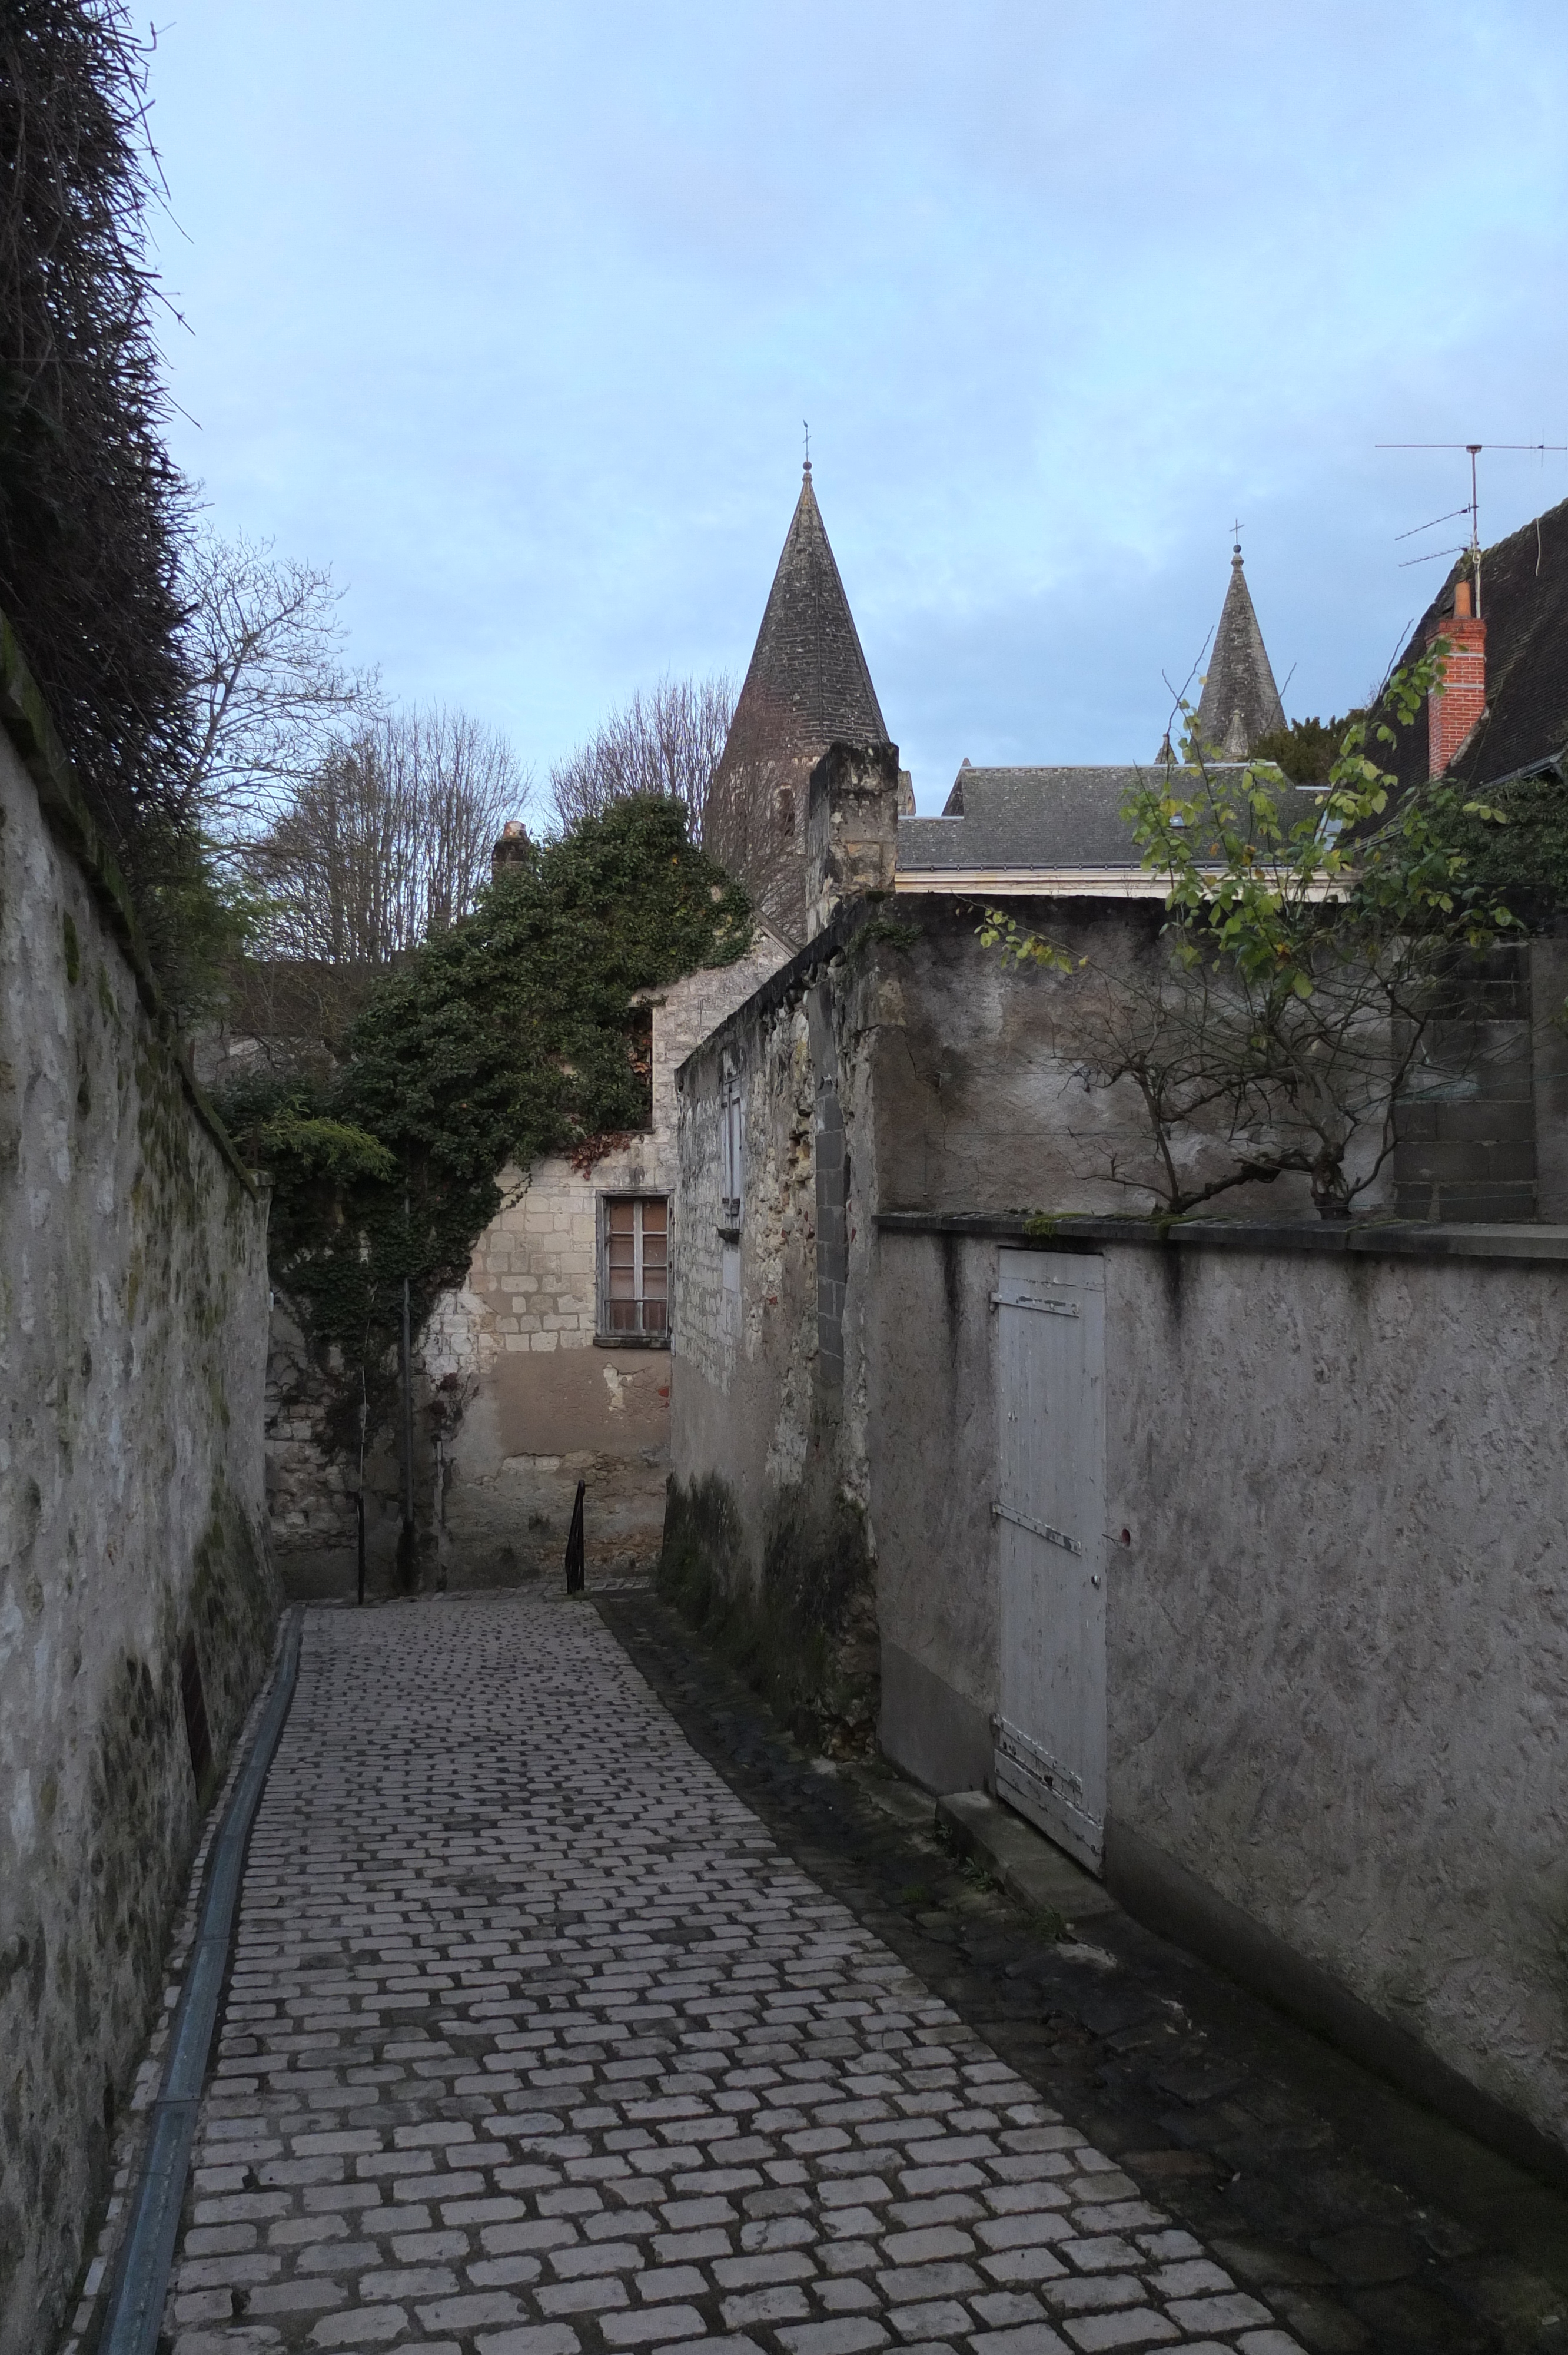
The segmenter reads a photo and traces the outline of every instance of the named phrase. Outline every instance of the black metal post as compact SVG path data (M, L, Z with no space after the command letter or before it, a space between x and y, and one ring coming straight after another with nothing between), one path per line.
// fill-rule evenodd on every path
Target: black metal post
M365 1469L368 1413L367 1389L363 1361L361 1367L361 1402L358 1413L359 1438L358 1477L356 1503L357 1604L363 1608L365 1601L366 1569L366 1545L365 1485Z
M584 1507L586 1482L578 1480L568 1537L565 1561L566 1591L569 1595L583 1592L586 1578L585 1561Z
M437 1432L434 1444L435 1462L435 1511L437 1554L437 1592L444 1593L448 1586L448 1558L447 1554L445 1444L443 1433Z
M403 1420L403 1517L405 1545L410 1567L413 1559L414 1504L414 1424L411 1375L410 1291L408 1277L404 1276L402 1295L400 1347Z

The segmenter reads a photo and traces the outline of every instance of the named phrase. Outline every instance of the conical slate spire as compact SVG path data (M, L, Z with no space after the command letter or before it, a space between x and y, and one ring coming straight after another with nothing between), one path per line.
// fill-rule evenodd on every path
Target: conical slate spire
M1261 736L1286 726L1282 705L1244 573L1240 544L1234 549L1231 577L1196 716L1196 734L1205 752L1219 751L1226 760L1245 760Z
M885 741L885 723L819 507L807 460L800 494L782 551L735 716L735 728L780 751L815 746L819 756L832 741L867 742Z
M807 791L811 770L833 741L865 744L886 741L885 722L816 498L808 459L798 502L778 566L748 668L709 796L704 842L747 884L770 918L790 937L804 937L804 835Z

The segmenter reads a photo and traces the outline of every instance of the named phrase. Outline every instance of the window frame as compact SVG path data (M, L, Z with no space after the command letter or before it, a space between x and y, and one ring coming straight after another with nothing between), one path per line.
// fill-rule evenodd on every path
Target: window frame
M596 1346L616 1348L670 1348L671 1342L673 1267L671 1250L673 1223L673 1198L669 1192L618 1190L601 1192L598 1197L596 1263ZM651 1204L662 1205L665 1220L660 1240L663 1245L663 1325L651 1330L644 1321L649 1300L646 1286L644 1209ZM633 1209L633 1291L630 1304L611 1298L611 1239L616 1231L612 1225L612 1207L630 1204ZM635 1307L638 1322L635 1329L620 1328L612 1324L612 1308L630 1305Z
M739 1060L727 1047L722 1050L719 1103L719 1231L729 1238L738 1237L742 1219L744 1198L744 1156L745 1136L743 1078Z

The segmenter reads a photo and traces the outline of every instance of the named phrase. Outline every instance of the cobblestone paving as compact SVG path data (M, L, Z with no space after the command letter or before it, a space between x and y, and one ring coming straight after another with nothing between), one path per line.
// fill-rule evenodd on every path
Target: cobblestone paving
M853 2355L877 2349L1031 2355L1161 2347L1285 2355L1299 2342L1008 2066L840 1902L814 1884L687 1742L591 1609L524 1594L308 1615L299 1688L253 1837L233 1972L165 2323L175 2355L393 2347L444 2355L669 2355L699 2344L711 2355Z

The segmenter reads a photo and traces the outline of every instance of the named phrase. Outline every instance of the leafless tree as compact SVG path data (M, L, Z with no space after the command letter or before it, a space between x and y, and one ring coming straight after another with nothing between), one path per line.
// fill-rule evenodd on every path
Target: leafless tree
M249 858L249 869L266 900L263 946L269 955L356 965L383 964L460 920L489 878L491 849L505 818L521 815L532 783L504 740L461 714L435 710L384 718L334 748L295 788Z
M274 554L271 544L204 536L187 556L184 587L190 605L185 639L195 686L197 731L186 792L207 835L221 845L249 846L281 817L291 799L322 766L346 731L362 730L377 718L376 676L346 668L342 660L341 595L326 570Z
M1077 958L1050 984L1043 1012L1054 1059L1091 1097L1081 1134L1068 1114L1066 1131L1079 1155L1081 1175L1102 1177L1148 1204L1181 1215L1247 1184L1268 1183L1293 1172L1307 1179L1322 1215L1340 1216L1376 1181L1396 1146L1398 1106L1418 1090L1417 1072L1433 1004L1429 955L1407 938L1327 938L1311 956L1314 987L1306 997L1260 989L1231 959L1184 958L1180 936L1165 932L1138 948L1119 939L1107 955Z
M709 789L725 746L734 706L734 683L723 674L698 680L666 677L649 694L638 689L628 704L611 712L594 734L566 761L551 768L549 786L556 819L565 831L620 798L633 794L657 794L677 799L686 807L692 838L703 842Z

